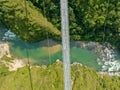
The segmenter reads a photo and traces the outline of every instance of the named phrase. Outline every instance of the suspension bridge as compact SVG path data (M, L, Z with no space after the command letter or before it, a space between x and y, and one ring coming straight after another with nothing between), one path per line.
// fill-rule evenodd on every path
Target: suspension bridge
M69 16L68 11L68 1L66 0L60 0L60 4L61 16L61 24L62 38L62 48L63 56L62 54L63 58L63 64L64 68L63 66L64 72L64 90L71 90L72 88L71 81L70 66L70 48L69 44L70 46L69 37L69 20L68 16L69 18L68 14ZM33 90L32 81L30 68L29 55L28 51L26 49L28 59L28 63L29 77L30 75L29 79L30 77L31 90ZM25 1L25 6L26 14L26 18L28 17L27 6L26 0ZM104 33L105 31L106 23L105 21L104 28ZM106 11L106 18L107 16L107 12L109 11ZM49 45L49 39L48 41L48 47ZM25 47L28 49L29 49L27 46ZM50 58L50 53L49 55L49 60ZM109 2L109 0L108 0L108 4ZM48 51L49 53L51 52L49 51ZM108 5L107 8L108 10ZM103 38L104 40L104 35Z
M62 39L63 53L63 57L64 71L64 90L71 90L71 82L70 67L70 53L69 38L69 27L68 12L68 1L66 0L61 0L61 4L60 2L61 8L61 20L62 34Z

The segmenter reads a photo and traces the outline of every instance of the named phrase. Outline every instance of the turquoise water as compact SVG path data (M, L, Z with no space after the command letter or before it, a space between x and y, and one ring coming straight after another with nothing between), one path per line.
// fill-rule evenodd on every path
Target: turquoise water
M29 57L34 63L34 64L41 65L43 64L48 65L53 63L58 59L62 61L62 51L61 49L58 51L54 53L50 53L53 51L45 51L44 48L48 49L46 48L48 48L47 42L48 44L47 40L36 43L26 43L20 40L18 41L14 41L10 42L10 49L13 55L18 57L19 58L25 58ZM70 53L71 55L70 60L71 58L71 63L76 62L78 62L90 67L95 69L99 69L100 67L97 63L96 58L97 60L97 55L92 52L87 50L88 49L79 48L71 44ZM61 45L61 43L59 42L54 41L50 41L50 46L48 47L52 47L57 45Z
M100 67L97 62L96 59L97 61L97 55L92 52L87 50L88 49L82 48L73 47L70 49L71 51L70 50L71 54L71 63L75 62L79 62L85 65L95 69L99 69Z
M7 37L9 42L10 42L10 50L13 56L14 56L18 58L20 58L24 60L24 58L29 58L32 62L33 64L37 65L41 65L43 64L48 65L53 63L58 59L62 61L62 51L60 47L58 47L58 51L57 51L53 53L57 48L56 45L61 46L61 42L57 41L50 40L49 43L49 47L48 44L48 40L44 40L36 43L27 43L21 40L16 37L13 39L9 39L11 38ZM70 46L70 50L71 58L70 56L71 62L72 63L77 62L92 68L96 70L102 69L100 68L102 67L98 65L97 60L98 57L100 57L93 52L94 51L88 50L91 48L80 48L80 46L79 42L75 41L76 42L71 42ZM8 31L6 30L8 29L0 28L0 40L2 40L6 31ZM118 56L116 52L117 60L119 60L120 62L120 53L118 53ZM55 48L50 49L51 51L48 50L48 48L54 47L55 45Z

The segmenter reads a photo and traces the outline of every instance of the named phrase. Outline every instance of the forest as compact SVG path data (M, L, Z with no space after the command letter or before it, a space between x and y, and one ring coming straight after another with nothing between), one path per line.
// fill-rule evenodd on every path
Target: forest
M69 16L70 24L69 29L70 27L70 32L71 40L77 40L88 41L105 42L109 42L113 44L113 45L120 46L120 9L120 1L116 0L69 0L68 2L69 8ZM60 29L60 0L31 0L32 3L39 8L42 13L47 17L48 21L49 21L58 28L59 31Z
M52 38L57 40L61 40L61 28L60 24L61 20L60 15L60 0L28 0L26 4L26 6L24 0L12 0L8 1L4 0L0 0L0 20L4 25L6 27L17 34L18 36L27 41L32 42L40 41L40 40L48 38ZM69 20L70 38L71 40L84 41L93 41L102 43L107 42L111 43L111 44L120 48L120 1L118 0L70 0L68 1L69 9Z

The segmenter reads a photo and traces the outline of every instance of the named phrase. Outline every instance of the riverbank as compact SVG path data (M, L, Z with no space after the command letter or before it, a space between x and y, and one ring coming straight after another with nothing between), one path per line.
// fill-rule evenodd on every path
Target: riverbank
M17 69L25 66L25 62L23 62L23 60L15 58L13 58L10 52L10 50L9 43L7 42L2 42L1 40L0 45L0 62L4 63L7 68L8 66L9 71L13 71L17 70Z
M103 75L116 76L120 76L120 72L97 72L98 74Z
M106 72L119 72L120 68L120 62L116 60L115 55L116 55L114 49L110 45L106 46L102 46L101 44L94 42L83 42L77 41L75 42L71 42L70 55L71 53L71 64L77 62L77 63L81 63L85 66L88 66L89 68L93 68L94 70ZM29 47L28 51L29 53L29 58L34 65L46 65L48 66L53 63L56 62L57 59L62 60L62 46L60 43L56 42L53 40L49 39L50 45L48 48L47 44L48 40L44 40L40 42L31 44L27 44ZM10 62L10 67L11 65L14 69L12 70L16 70L15 68L16 67L17 69L17 65L19 67L24 67L22 66L25 61L26 64L26 60L22 60L27 58L27 53L25 43L22 41L16 41L14 42L1 42L0 45L0 58L2 59L9 60L9 59L13 61L12 64ZM96 58L95 54L99 55ZM13 62L15 65L15 67L14 67ZM11 56L14 55L15 57Z
M120 71L116 72L118 71L114 72L116 71L97 71L97 74L103 75L116 76L120 76ZM80 66L84 66L84 67L88 68L88 67L80 63L74 62L74 63L70 65L72 66L76 66L76 65Z

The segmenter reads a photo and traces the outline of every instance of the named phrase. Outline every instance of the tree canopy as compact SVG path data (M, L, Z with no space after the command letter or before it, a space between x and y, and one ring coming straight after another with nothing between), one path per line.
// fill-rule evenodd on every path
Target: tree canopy
M69 0L69 14L70 26L69 24L70 32L70 36L71 40L93 41L100 42L108 42L117 47L120 48L120 11L120 1L118 0L108 0L110 1L104 0L78 0ZM28 19L26 16L24 1L25 0L12 0L8 1L4 0L0 0L0 19L5 25L22 38L28 41L38 41L45 38L47 34L47 32L49 33L49 37L54 38L60 41L61 35L60 29L61 31L60 23L61 19L60 18L60 0L28 0L27 3L27 7Z
M26 0L27 4L25 6L25 0L13 0L5 1L7 0L3 0L1 1L0 2L0 21L5 24L7 28L14 32L21 38L27 41L31 41L30 42L34 41L38 41L42 39L47 38L47 34L49 37L53 37L55 39L60 37L61 32L54 26L49 22L48 21L41 13L31 2L27 1Z
M116 0L86 0L88 1L80 0L70 0L68 1L69 7L69 16L70 24L69 29L70 27L70 32L71 40L95 41L100 42L108 42L116 46L120 47L120 10L120 1ZM60 0L30 0L35 6L39 8L41 12L45 14L48 20L60 30Z

